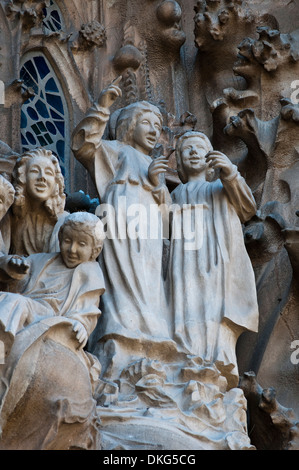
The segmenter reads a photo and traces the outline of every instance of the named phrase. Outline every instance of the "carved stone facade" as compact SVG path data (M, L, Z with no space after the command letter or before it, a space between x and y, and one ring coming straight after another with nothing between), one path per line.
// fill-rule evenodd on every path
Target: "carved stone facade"
M208 362L202 354L182 351L172 335L151 342L157 328L154 322L145 323L147 313L152 319L163 304L158 304L158 284L148 281L147 290L134 291L141 283L131 283L130 275L138 280L144 269L139 258L143 246L136 247L135 267L131 255L126 258L115 244L104 243L102 267L106 284L103 313L97 326L88 330L91 335L84 352L68 345L67 328L62 317L57 325L44 320L39 331L35 325L36 342L30 340L24 328L22 349L15 346L10 362L16 369L27 364L23 348L36 355L40 381L46 367L41 362L59 336L54 353L65 360L65 367L80 365L77 389L79 408L66 417L61 407L54 418L34 388L27 407L36 399L45 421L43 440L17 442L9 440L15 431L9 422L23 417L16 402L27 394L14 387L12 369L0 365L0 371L11 386L7 400L0 383L0 429L8 433L0 448L67 448L68 428L53 434L58 418L70 422L73 415L81 425L73 431L73 448L123 449L158 448L156 433L162 446L167 449L173 436L172 449L299 449L298 427L299 417L299 294L299 1L267 0L93 0L86 2L75 0L0 0L0 172L14 187L15 201L20 191L18 180L19 157L43 147L57 156L64 179L66 204L49 217L40 201L32 212L41 213L46 233L37 233L50 244L49 228L59 230L69 212L85 211L99 214L102 203L115 203L112 183L120 190L125 178L141 190L134 198L147 204L164 204L171 195L191 197L180 175L175 150L179 137L188 132L206 134L217 156L215 178L225 186L238 173L241 183L231 183L227 192L239 199L234 206L238 215L245 206L249 216L241 218L243 239L253 272L257 297L258 327L228 317L228 331L234 331L237 355L236 368L240 381L214 359ZM136 145L118 134L120 110L133 109L137 102L148 103L141 113L155 113L160 135L152 151L158 173L165 173L165 185L157 183L147 154L134 165ZM57 251L43 246L17 221L15 226L4 217L1 227L5 255L32 255L23 246L40 246L36 253ZM138 336L123 322L125 330L110 331L103 319L108 314L120 318L122 297L120 285L126 287L137 310L140 291L145 305L153 307L133 317L145 327ZM163 278L167 281L172 264L173 244L166 238L164 246L157 244L143 255L154 272L155 257L161 248ZM253 298L247 295L251 277L239 282L238 293L247 306L236 313L241 318ZM92 171L85 157L92 155L95 161L100 150L107 144L109 159ZM9 262L0 268L4 293L11 266ZM158 328L171 328L172 315L166 314ZM238 227L225 232L225 242L235 240ZM13 253L8 241L13 232L19 244ZM120 168L114 165L125 150L129 156ZM16 203L9 202L12 220L17 217ZM55 371L64 391L63 374ZM225 288L222 292L224 305L227 298ZM118 147L109 147L110 142L118 142ZM222 177L227 164L227 181ZM113 292L106 305L107 292ZM220 154L230 161L218 160ZM192 198L200 197L194 189ZM239 250L233 256L242 258Z

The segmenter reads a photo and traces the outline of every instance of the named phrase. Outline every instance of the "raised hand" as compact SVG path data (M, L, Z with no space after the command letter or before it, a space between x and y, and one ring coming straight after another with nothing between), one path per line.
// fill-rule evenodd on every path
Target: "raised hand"
M20 280L24 278L27 274L30 266L26 260L26 258L20 256L12 255L8 261L7 266L7 274L13 279Z
M158 186L161 182L160 183L159 175L166 172L168 167L168 159L163 156L161 156L154 159L149 166L148 171L148 175L151 182L154 186Z
M221 170L221 174L225 177L229 177L231 174L235 173L235 167L230 160L226 155L219 151L214 151L214 150L210 152L209 152L206 158L207 164L208 162L209 167L216 169L220 169Z
M105 89L101 91L98 101L99 106L106 108L110 108L117 98L121 97L122 96L122 92L119 86L118 86L122 79L122 76L119 76Z
M78 321L75 321L73 325L73 331L74 331L76 335L76 339L77 339L80 345L80 348L83 348L86 344L88 339L88 335L86 330L84 326Z

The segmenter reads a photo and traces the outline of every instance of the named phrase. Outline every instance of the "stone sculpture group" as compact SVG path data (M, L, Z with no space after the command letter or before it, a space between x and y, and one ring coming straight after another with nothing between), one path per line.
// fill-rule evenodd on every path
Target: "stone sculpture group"
M256 213L256 205L250 189L236 167L224 153L214 150L205 134L193 130L178 137L176 148L177 169L181 182L170 194L164 178L169 162L165 156L151 157L162 131L163 117L158 107L146 101L137 101L110 114L110 108L121 95L118 77L100 96L74 131L71 144L75 158L87 169L97 188L100 203L95 215L87 212L66 213L63 179L56 157L49 151L38 149L27 152L16 161L11 181L1 178L1 250L0 339L5 346L5 356L0 367L0 449L253 449L247 432L246 399L238 384L239 376L236 355L236 342L244 330L256 332L258 328L258 307L253 269L244 245L242 225ZM102 138L108 125L110 138Z

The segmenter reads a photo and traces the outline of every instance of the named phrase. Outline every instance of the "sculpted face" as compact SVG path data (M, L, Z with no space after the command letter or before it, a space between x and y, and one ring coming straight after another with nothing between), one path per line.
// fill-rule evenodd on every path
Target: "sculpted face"
M60 241L60 245L61 255L65 264L69 268L74 268L80 264L89 261L93 260L94 256L93 240L91 235L82 231L76 230L69 226L65 226L63 230L62 236Z
M161 123L159 117L155 114L149 111L144 113L138 120L133 134L134 147L144 153L150 153L156 145L161 133Z
M47 157L35 157L27 163L26 172L26 186L27 194L31 197L42 201L46 200L53 195L55 188L56 183L55 176L55 168L51 161Z
M191 137L182 142L181 151L181 159L182 165L184 169L187 174L197 174L203 172L207 167L206 156L208 152L208 148L205 144L205 142L197 137Z

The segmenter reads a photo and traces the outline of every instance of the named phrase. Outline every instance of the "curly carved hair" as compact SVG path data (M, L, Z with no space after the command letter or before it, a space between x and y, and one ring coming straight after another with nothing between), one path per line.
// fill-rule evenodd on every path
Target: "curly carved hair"
M65 185L64 184L64 178L62 174L58 159L51 151L43 148L36 148L38 149L28 150L17 159L13 172L12 179L13 185L15 189L15 200L12 209L15 216L24 217L24 215L30 211L26 188L26 172L28 163L34 158L39 157L46 158L50 160L54 168L56 185L52 196L47 201L40 203L48 213L50 218L57 220L59 215L64 211L65 201L66 196L64 192Z
M92 238L93 242L93 248L95 253L97 257L102 249L105 238L106 237L103 224L99 218L95 215L91 213L85 212L75 212L68 215L65 219L60 229L58 234L59 242L61 243L63 235L64 230L67 226L74 230L87 233Z

